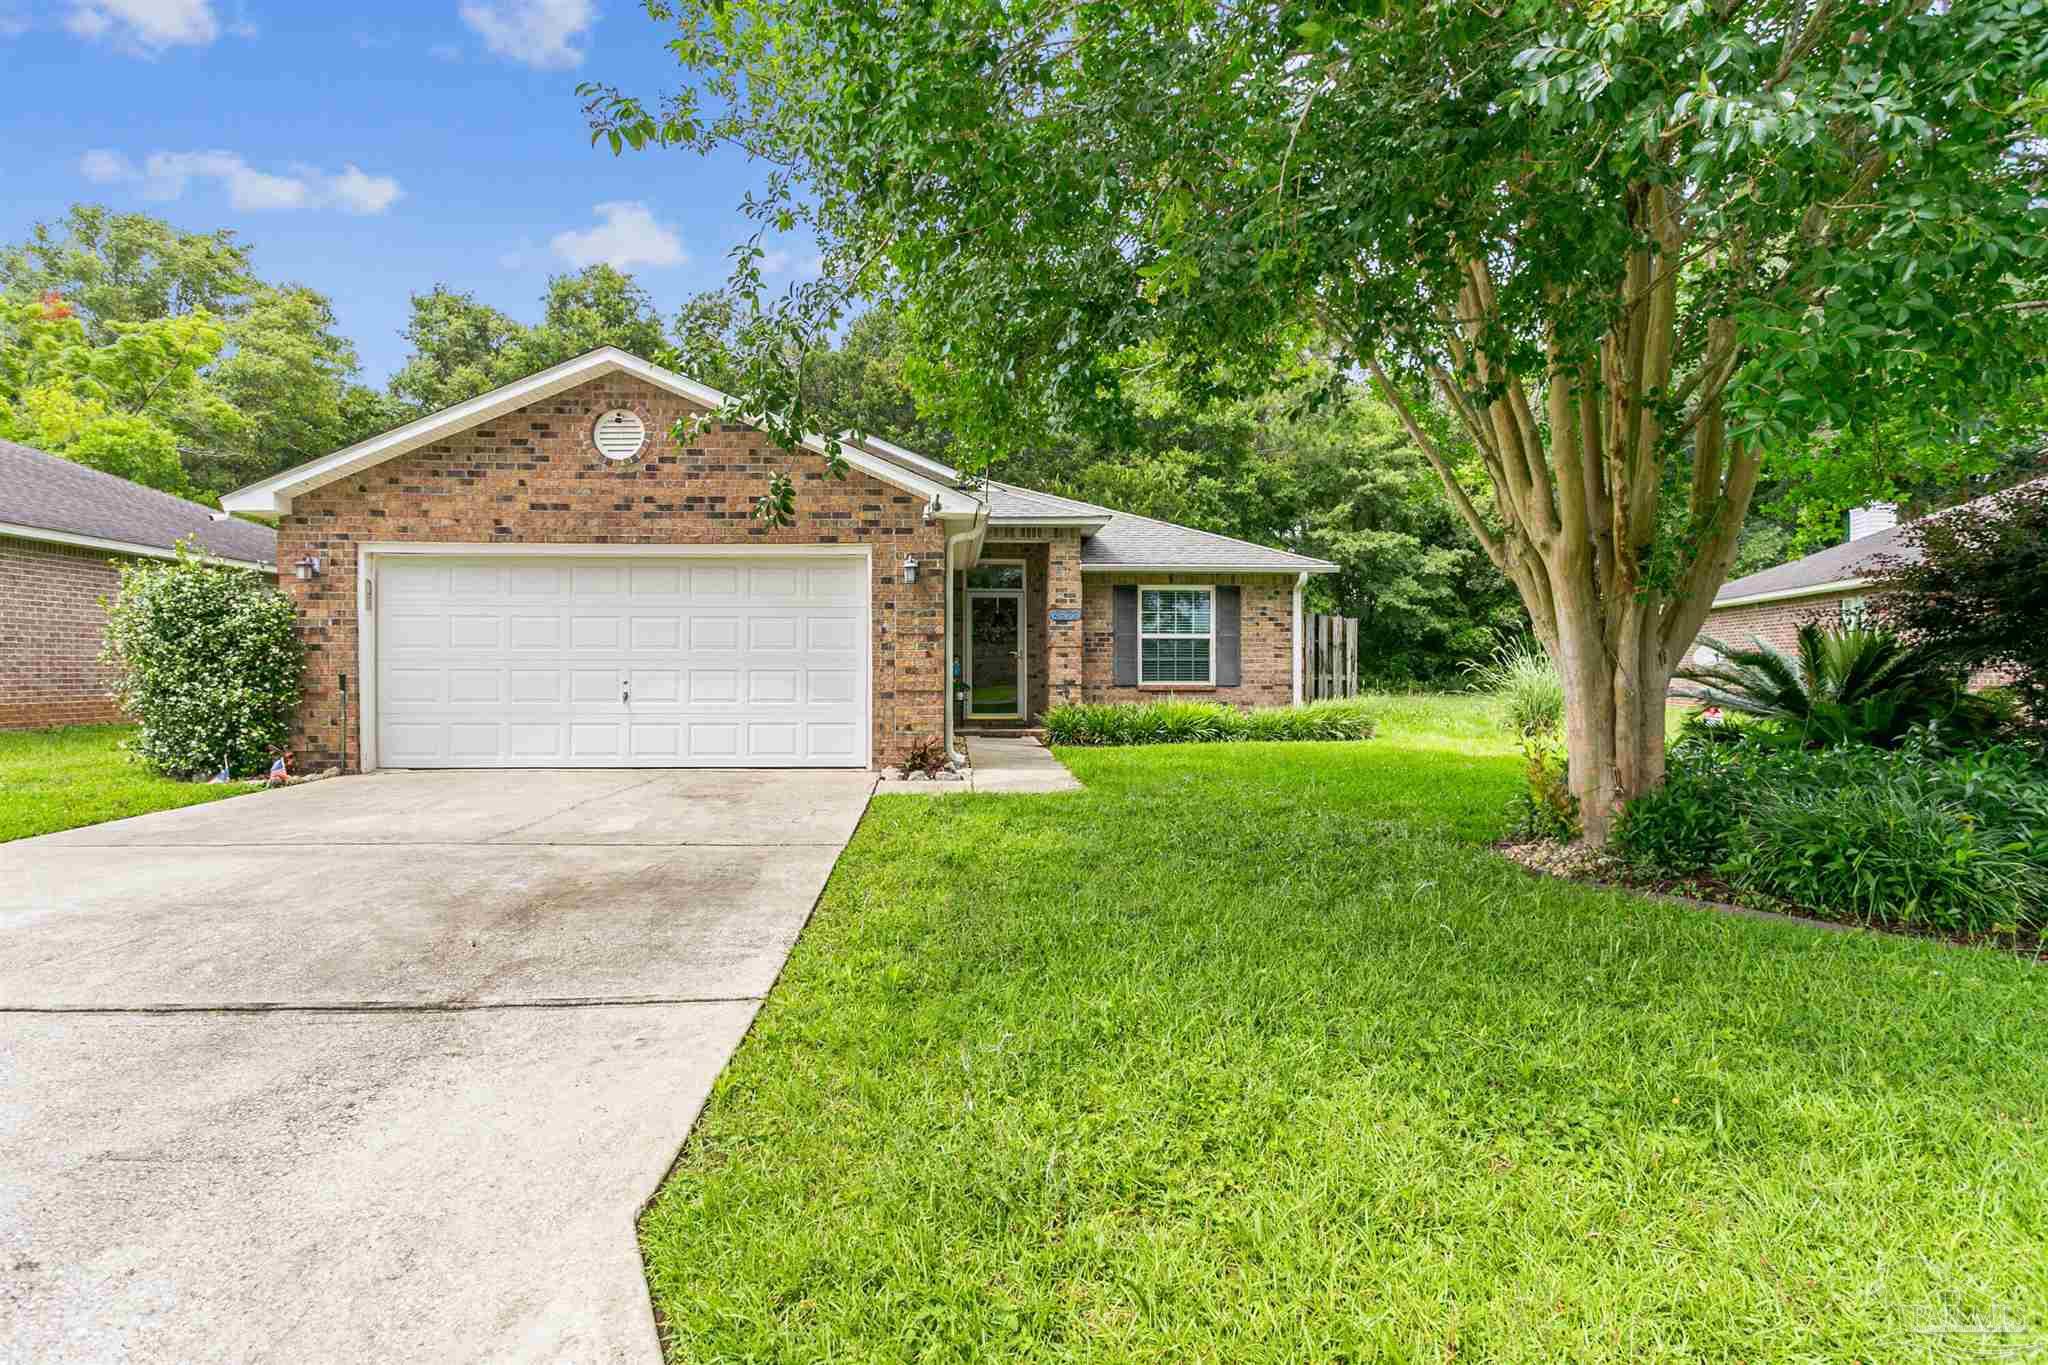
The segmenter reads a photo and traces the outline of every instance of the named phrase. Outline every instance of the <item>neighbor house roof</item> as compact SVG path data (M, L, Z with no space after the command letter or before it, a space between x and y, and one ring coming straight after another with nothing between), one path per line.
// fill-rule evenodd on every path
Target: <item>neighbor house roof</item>
M269 513L288 512L293 498L592 380L620 372L717 411L731 404L726 394L609 345L601 347L524 378L420 418L226 495L221 502L230 510ZM915 468L909 459L889 458L851 443L842 443L840 450L849 465L894 486L928 497L936 515L975 515L979 510L974 501L953 490L953 481ZM801 444L822 454L829 448L823 436L806 436Z
M207 556L240 564L269 567L275 560L275 533L266 527L232 518L217 520L214 510L27 446L0 439L0 535L158 558L172 558L176 543L189 539Z
M1076 524L1084 527L1080 558L1083 571L1195 570L1275 573L1333 573L1337 566L1327 561L1076 500L990 480L986 485L990 509L990 539L999 539L1003 524Z
M1907 535L1911 522L1830 547L1799 559L1729 581L1716 593L1715 608L1849 591L1865 587L1879 557L1888 556L1909 564L1921 558L1918 547ZM1982 515L2004 492L1972 500L1935 515ZM2019 486L2029 487L2036 483L2048 484L2048 478Z

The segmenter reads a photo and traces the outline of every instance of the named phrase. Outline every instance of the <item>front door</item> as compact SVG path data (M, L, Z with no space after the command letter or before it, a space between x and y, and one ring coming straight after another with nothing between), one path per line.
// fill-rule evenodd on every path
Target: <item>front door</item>
M1022 634L1022 593L971 593L969 601L969 688L968 715L973 718L1014 718L1024 715L1024 684Z

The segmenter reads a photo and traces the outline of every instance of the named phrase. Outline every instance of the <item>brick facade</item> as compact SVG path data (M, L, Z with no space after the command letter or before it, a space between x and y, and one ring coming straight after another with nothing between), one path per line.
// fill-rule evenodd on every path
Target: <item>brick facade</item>
M100 601L119 590L118 569L105 551L0 536L0 729L40 728L59 725L120 722L125 718L111 697L112 679L98 660L106 617Z
M1852 591L1799 597L1758 604L1723 608L1711 611L1699 634L1716 638L1729 645L1744 648L1752 647L1755 637L1796 657L1798 629L1810 622L1826 627L1839 627L1845 623L1845 605L1853 619L1859 606L1867 600L1865 594ZM1971 688L1982 689L2009 684L2013 679L2000 669L1973 672L1968 681ZM1696 656L1700 647L1697 640L1678 663L1683 666L1701 662ZM1675 679L1669 692L1682 696L1694 685Z
M1853 593L1833 593L1713 610L1709 615L1700 632L1734 646L1749 647L1756 636L1787 652L1796 651L1798 628L1811 621L1827 626L1839 626L1843 621L1844 603L1858 600L1861 595ZM1690 650L1683 663L1693 663Z
M1227 575L1192 573L1079 573L1077 564L1073 576L1078 582L1083 618L1074 629L1080 632L1080 692L1088 702L1127 702L1157 700L1163 696L1190 697L1228 702L1240 706L1286 705L1293 701L1293 647L1294 575ZM1122 585L1152 586L1177 584L1233 584L1241 587L1241 651L1242 685L1234 688L1198 687L1120 687L1114 684L1113 588Z
M292 743L306 768L340 762L352 772L360 762L356 609L356 544L364 542L519 544L872 545L873 756L878 764L896 761L911 741L941 733L944 699L944 574L926 571L912 586L900 582L906 554L932 566L944 563L944 528L923 518L924 498L851 470L843 481L831 479L820 456L782 451L751 427L723 424L701 430L680 445L669 436L675 422L702 413L687 400L625 375L597 379L297 497L278 529L278 563L288 565L312 553L325 561L321 577L306 581L280 576L298 604L307 653L305 688ZM590 436L595 417L616 407L635 411L646 425L647 445L635 459L615 463L597 453ZM772 529L752 516L753 501L776 469L789 470L798 484L795 526ZM349 733L344 741L339 677L349 675Z

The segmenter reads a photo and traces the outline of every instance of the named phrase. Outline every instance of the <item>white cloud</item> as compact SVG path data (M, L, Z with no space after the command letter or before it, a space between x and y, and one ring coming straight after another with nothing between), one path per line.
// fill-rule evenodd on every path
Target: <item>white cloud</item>
M783 248L772 248L764 251L758 265L764 276L792 275L809 276L817 274L822 266L821 257L815 253L799 256L796 252Z
M336 175L308 166L293 166L289 174L267 173L249 165L239 154L225 151L154 152L139 166L125 156L109 149L92 149L80 159L79 173L96 184L134 184L147 199L168 200L180 198L194 181L212 181L225 189L233 207L242 211L271 211L331 206L351 214L372 215L384 212L404 194L395 177L370 175L351 163Z
M135 178L138 174L132 164L124 156L109 150L95 149L87 152L81 160L80 171L87 179L95 183L104 184Z
M466 0L458 9L463 22L479 35L487 48L495 54L539 68L568 68L580 65L586 55L581 43L597 16L593 0Z
M623 270L637 266L668 267L684 265L689 259L676 232L658 222L644 201L612 201L596 205L594 211L602 221L590 229L565 231L551 238L551 247L565 261L578 268L601 263Z
M369 175L352 163L347 163L341 173L328 179L328 190L335 202L347 212L362 215L374 215L384 213L404 193L394 177Z
M170 46L211 44L222 30L210 0L74 0L65 24L72 33L89 40L105 39L150 55Z

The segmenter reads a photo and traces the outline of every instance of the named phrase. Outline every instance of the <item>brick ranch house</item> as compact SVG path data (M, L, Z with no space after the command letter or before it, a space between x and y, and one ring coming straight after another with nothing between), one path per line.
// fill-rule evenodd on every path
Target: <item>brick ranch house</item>
M1055 702L1195 695L1247 706L1299 700L1298 639L1307 575L1333 570L1327 562L995 482L970 483L951 467L879 440L845 441L846 478L830 477L819 438L789 453L746 424L715 420L679 444L670 434L679 418L708 418L726 403L721 393L614 348L602 348L230 494L224 507L277 516L280 581L297 600L309 659L293 745L304 763L345 767L886 766L923 737L946 742L962 727L1023 727ZM795 525L770 528L751 513L774 470L788 470L798 488Z
M1732 580L1722 587L1699 635L1746 648L1757 638L1788 653L1796 653L1798 628L1811 620L1826 625L1846 625L1860 618L1868 602L1876 560L1886 556L1913 563L1920 554L1896 519L1895 505L1880 503L1849 512L1847 540L1797 560ZM1992 494L1935 514L1941 516L1970 516L1985 513L2001 494ZM1712 650L1696 641L1687 661L1704 665L1713 662ZM1971 680L1974 686L1991 686L2006 679L1988 671ZM1688 685L1680 682L1673 689L1680 692Z
M124 720L111 695L111 682L98 658L106 619L101 600L118 591L120 564L173 558L177 542L190 539L207 556L260 573L274 573L274 534L265 527L222 517L210 509L17 443L0 440L0 730Z

